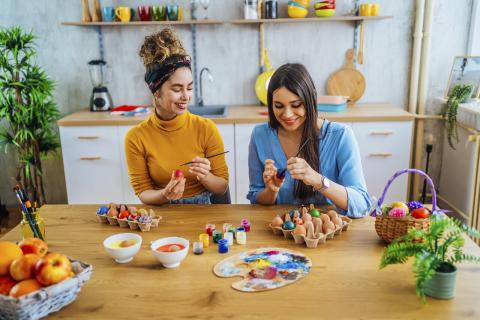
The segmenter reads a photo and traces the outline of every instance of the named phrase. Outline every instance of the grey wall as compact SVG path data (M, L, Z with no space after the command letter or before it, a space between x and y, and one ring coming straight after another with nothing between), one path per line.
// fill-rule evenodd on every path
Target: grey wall
M0 13L0 26L7 27L18 25L27 30L32 30L38 37L38 62L57 83L55 97L63 116L88 106L91 89L87 66L87 61L98 57L98 37L94 28L61 26L61 21L81 21L81 0L2 0L2 9ZM400 108L407 109L415 1L375 0L381 5L381 15L394 15L393 19L367 23L365 33L365 64L359 68L365 76L367 85L366 92L360 102L389 102ZM204 96L207 104L258 104L253 89L255 79L258 74L258 27L254 25L236 25L227 24L198 26L198 67L209 66L215 79L214 83L205 85ZM265 40L273 66L278 66L287 62L302 62L308 67L316 83L319 92L323 94L327 77L343 64L345 51L353 45L353 24L345 22L323 23L267 24ZM149 93L143 80L144 69L137 53L145 35L160 27L103 27L106 60L113 66L113 80L109 87L115 104L149 104ZM429 107L433 98L442 94L447 81L454 55L465 54L472 0L460 0L456 1L438 0L435 12L430 62ZM66 203L66 195L61 154L45 162L46 170L47 199L51 203ZM243 18L243 0L211 0L208 16L214 19L230 20ZM11 191L11 178L15 170L15 155L0 153L0 198L9 205L15 204ZM168 1L130 0L101 0L101 5L126 5L134 7L143 4L163 4ZM188 51L191 52L191 34L188 26L177 26L177 31ZM337 0L337 14L341 15L350 11L355 1L347 0ZM433 176L436 181L439 176L440 156L433 156ZM441 140L442 134L438 123L429 122L426 130L434 130L436 137ZM280 16L286 16L286 0L280 0ZM179 2L185 6L190 1L184 0Z

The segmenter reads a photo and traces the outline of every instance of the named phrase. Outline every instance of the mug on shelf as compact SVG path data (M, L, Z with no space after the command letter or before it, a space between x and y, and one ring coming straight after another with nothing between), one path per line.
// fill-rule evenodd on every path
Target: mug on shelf
M113 7L103 7L102 10L102 17L103 21L107 22L111 22L114 21L115 15L115 8Z
M179 20L179 12L180 10L179 5L174 4L170 4L168 5L167 6L167 14L168 20L172 21L176 21Z
M152 17L151 16L151 11L149 6L147 6L141 5L143 6L138 6L137 10L138 12L139 17L141 21L150 21Z
M156 21L162 21L166 20L167 13L166 15L166 13L167 11L165 6L152 6L152 10L151 15L152 15L152 19Z
M121 22L129 22L131 18L131 8L129 7L117 7L115 10L115 14Z

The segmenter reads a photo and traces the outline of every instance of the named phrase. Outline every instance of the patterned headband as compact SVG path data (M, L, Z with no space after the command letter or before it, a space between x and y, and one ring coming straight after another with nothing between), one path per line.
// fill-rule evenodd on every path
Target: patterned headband
M149 67L145 75L145 80L149 87L149 88L153 94L160 88L163 83L167 81L170 76L178 69L182 67L186 67L191 68L191 58L188 56L175 56L171 58L171 59L161 63L153 65L153 67Z

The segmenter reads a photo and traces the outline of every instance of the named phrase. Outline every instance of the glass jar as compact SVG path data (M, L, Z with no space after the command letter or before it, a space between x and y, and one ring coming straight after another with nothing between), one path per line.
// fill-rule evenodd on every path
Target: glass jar
M264 3L264 18L267 19L277 19L278 17L278 9L277 0L266 0Z
M20 224L23 239L32 237L39 238L46 241L45 230L45 224L43 219L38 212L34 212L30 214L32 221L32 225L30 224L29 219L26 214L22 212L22 220Z
M244 0L244 15L245 19L258 19L258 11L257 4L258 6L257 0Z

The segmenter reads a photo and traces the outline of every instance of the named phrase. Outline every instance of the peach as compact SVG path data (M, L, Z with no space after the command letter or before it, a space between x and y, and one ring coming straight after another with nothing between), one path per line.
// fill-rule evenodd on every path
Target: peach
M22 251L15 243L6 241L0 241L0 276L4 276L9 275L9 268L12 261L23 254Z
M17 258L11 263L10 268L10 274L13 279L17 281L20 281L35 277L35 270L36 264L40 259L41 257L33 253L29 253L21 256Z
M28 279L17 283L16 285L11 288L9 295L12 297L19 297L26 294L39 290L42 287L40 283L39 283L34 279Z
M46 254L48 250L48 246L43 240L36 238L26 238L19 243L19 246L25 255L26 254L31 253L36 254L41 257L42 257Z
M7 275L8 276L1 276L0 279L0 295L8 295L11 289L16 283L11 277Z

